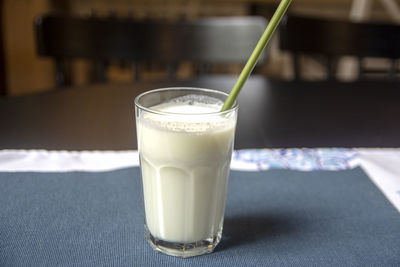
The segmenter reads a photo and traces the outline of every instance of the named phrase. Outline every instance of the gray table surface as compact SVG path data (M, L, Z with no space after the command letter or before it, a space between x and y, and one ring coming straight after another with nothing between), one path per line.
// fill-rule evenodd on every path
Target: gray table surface
M400 124L398 120L400 113L400 82L371 81L346 83L333 81L325 82L293 82L277 81L258 76L252 76L245 85L239 97L239 114L235 148L252 148L269 147L273 148L290 147L400 147ZM136 139L133 100L137 94L150 89L175 86L205 87L229 92L236 80L236 76L202 76L194 79L182 81L165 81L143 82L128 84L102 84L78 87L32 95L0 99L0 148L19 148L23 149L34 148L75 150L114 149L136 149Z

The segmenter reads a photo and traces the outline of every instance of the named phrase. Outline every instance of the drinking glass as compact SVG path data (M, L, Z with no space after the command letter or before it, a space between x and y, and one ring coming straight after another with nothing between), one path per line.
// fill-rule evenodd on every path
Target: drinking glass
M137 137L142 182L145 213L145 235L148 242L155 250L171 255L185 258L212 252L221 239L223 224L226 194L238 107L236 101L231 109L221 112L220 107L227 97L225 93L219 91L199 88L166 88L148 91L136 97L135 106Z

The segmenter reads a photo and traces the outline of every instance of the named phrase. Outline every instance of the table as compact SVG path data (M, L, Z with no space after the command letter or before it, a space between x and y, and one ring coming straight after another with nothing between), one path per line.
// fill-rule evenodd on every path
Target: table
M346 83L333 81L315 82L290 82L273 80L258 76L253 76L248 80L239 97L239 114L235 145L235 149L268 147L273 148L296 147L400 147L400 125L397 118L400 114L400 82L365 81ZM202 87L230 91L237 76L221 75L223 76L202 76L194 79L181 81L158 81L127 84L100 84L24 96L0 99L0 148L30 149L105 150L136 149L136 139L134 117L134 97L141 92L155 88L178 86Z
M299 265L334 266L398 266L400 253L399 214L379 190L382 168L375 168L379 175L369 175L368 169L352 168L350 164L345 164L343 169L329 170L338 163L327 155L338 150L301 150L319 166L327 167L308 172L298 169L232 170L229 185L223 239L214 254L183 260L155 253L145 242L143 237L141 188L138 164L123 165L134 160L133 151L70 152L60 151L0 150L0 162L12 168L0 171L0 261L0 265L9 266L99 265L136 266L150 265L191 266ZM396 118L400 114L399 97L399 84L395 82L359 82L355 83L321 82L316 83L275 81L255 76L249 80L239 98L239 121L236 138L236 148L291 147L398 147L400 128ZM19 97L0 99L0 149L111 150L136 149L133 100L136 95L148 89L171 86L193 86L213 88L229 91L236 79L232 76L205 76L192 80L178 82L168 81L94 85ZM288 166L288 159L304 162L295 150L268 151L270 157L287 153L281 166ZM238 155L257 152L256 159L268 158L263 150L237 150L233 160L241 159ZM400 191L386 181L389 193L396 200ZM101 170L113 158L121 168ZM391 166L397 166L398 151L394 151ZM390 181L398 181L396 173L389 177L386 172L388 168L383 170ZM255 162L256 167L266 167L260 162ZM22 169L15 171L16 164ZM364 162L370 159L364 155ZM372 161L382 167L379 161ZM97 169L85 169L91 166Z

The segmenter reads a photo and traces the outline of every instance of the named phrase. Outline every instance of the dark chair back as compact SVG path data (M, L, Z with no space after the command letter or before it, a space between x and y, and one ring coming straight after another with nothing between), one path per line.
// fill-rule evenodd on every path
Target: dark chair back
M38 54L55 58L58 66L58 85L62 86L64 82L61 67L61 61L65 59L78 58L89 59L101 64L113 60L119 60L135 62L152 61L167 63L173 66L177 63L183 61L190 61L200 63L242 63L246 61L266 26L266 19L259 17L234 17L206 18L189 21L170 22L166 21L135 21L130 19L62 17L51 15L39 16L35 21L37 48ZM100 71L104 71L104 67L100 67ZM98 76L104 78L104 74Z
M353 56L359 59L359 70L360 78L367 74L362 65L361 59L365 57L376 57L387 58L391 60L391 66L388 72L388 77L395 78L397 69L396 59L400 58L400 26L391 24L363 23L356 23L352 22L288 15L283 22L280 29L280 48L292 52L294 57L294 70L296 78L300 78L299 76L300 69L298 61L298 55L302 53L307 54L322 55L326 57L326 63L328 71L328 77L333 79L336 71L336 60L342 56Z

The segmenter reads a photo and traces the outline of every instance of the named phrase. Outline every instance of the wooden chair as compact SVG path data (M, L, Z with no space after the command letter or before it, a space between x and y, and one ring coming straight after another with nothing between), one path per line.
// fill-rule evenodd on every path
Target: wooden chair
M159 62L168 63L170 76L174 75L176 64L182 61L189 61L201 64L218 63L242 63L246 61L266 26L266 19L259 17L224 17L206 18L189 21L170 22L166 21L137 21L129 19L105 18L90 18L44 15L36 18L35 23L37 51L40 56L54 57L56 64L56 81L58 86L65 86L68 82L63 64L67 60L77 58L89 59L96 63L97 74L94 82L100 82L105 80L104 72L108 61L115 60L128 61L133 63L148 62ZM139 78L139 71L136 67L134 77Z
M359 79L368 78L370 73L364 68L362 59L366 57L371 57L388 58L391 63L385 77L391 79L396 78L398 70L396 65L396 61L400 56L400 25L369 23L356 23L345 21L332 20L288 15L283 22L280 28L280 45L281 49L290 51L293 55L295 79L301 79L300 74L299 55L303 54L324 56L328 75L328 79L335 79L337 63L337 59L342 56L353 56L358 59Z

